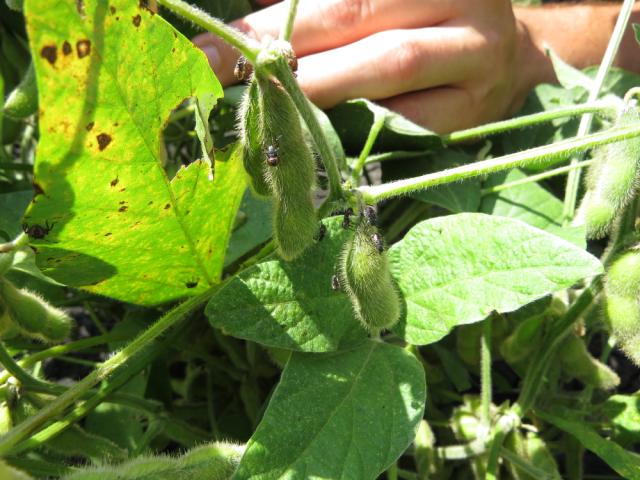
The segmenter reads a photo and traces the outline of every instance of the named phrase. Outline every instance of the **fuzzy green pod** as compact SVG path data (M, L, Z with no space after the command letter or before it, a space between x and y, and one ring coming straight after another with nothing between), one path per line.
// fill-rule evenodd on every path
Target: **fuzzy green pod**
M304 139L299 115L292 100L283 88L269 79L258 77L263 123L266 168L265 177L271 188L274 208L274 234L279 253L284 260L291 260L297 257L312 243L317 230L317 220L312 198L312 193L315 182L315 164L311 150Z
M3 111L4 114L14 119L23 119L35 113L38 107L38 94L34 66L31 62L21 81L8 96L4 104Z
M18 289L5 279L0 279L0 298L2 298L10 316L21 334L46 342L62 341L69 335L71 327L71 319L65 312L52 306L39 296L29 291L22 289Z
M238 112L238 117L240 136L243 152L243 165L249 177L251 189L256 196L263 197L267 197L271 195L270 187L265 178L265 154L263 144L263 121L261 113L261 109L258 84L255 79L252 79L244 93Z
M560 358L563 370L566 374L581 381L586 385L607 390L612 389L619 385L620 379L616 373L606 365L593 358L588 351L584 342L577 334L570 334L563 343L559 353Z
M640 315L640 250L634 248L615 258L605 275L605 310L611 331L620 341L621 348L634 363L640 365Z
M378 229L363 221L358 221L354 235L345 244L341 255L339 272L342 286L350 298L353 305L356 316L368 330L378 330L391 328L400 319L401 309L399 296L390 272L386 251L380 249L375 239Z
M545 319L543 315L539 315L520 321L510 336L506 338L499 348L502 355L508 363L513 364L523 359L527 356L539 345L543 335L543 330L542 326Z
M578 223L585 223L588 238L601 238L610 232L613 222L634 196L638 187L638 163L640 159L640 138L635 137L626 140L606 145L598 149L594 154L594 162L587 175L586 181L587 191L580 206L577 218ZM631 105L622 110L616 122L616 126L624 126L640 121L640 114L635 105Z

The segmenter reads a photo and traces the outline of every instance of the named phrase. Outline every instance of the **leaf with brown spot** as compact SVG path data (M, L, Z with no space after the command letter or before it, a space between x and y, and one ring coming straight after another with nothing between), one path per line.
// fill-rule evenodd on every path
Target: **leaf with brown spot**
M209 168L200 160L180 170L180 178L167 179L160 155L160 133L171 112L187 98L196 97L206 116L223 92L204 55L160 17L128 0L85 3L85 18L78 16L75 3L67 0L25 0L25 11L36 71L41 105L47 105L47 115L40 118L40 136L34 176L47 194L30 207L24 220L30 225L56 224L46 237L35 241L38 264L48 275L65 284L134 303L153 305L200 293L220 280L226 246L239 203L246 186L240 158L233 150L218 153L216 180L208 180ZM136 27L132 21L116 21L112 6L122 19L140 15L140 25ZM39 53L49 45L59 52L53 69L50 49L44 57ZM73 54L64 55L64 41L75 47ZM194 287L191 279L200 279Z

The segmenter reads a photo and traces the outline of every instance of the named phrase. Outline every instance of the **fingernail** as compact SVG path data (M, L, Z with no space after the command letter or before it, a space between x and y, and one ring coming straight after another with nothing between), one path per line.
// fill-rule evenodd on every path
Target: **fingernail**
M221 59L220 54L218 50L215 46L211 45L207 45L201 48L207 57L210 65L212 69L216 72L221 68Z

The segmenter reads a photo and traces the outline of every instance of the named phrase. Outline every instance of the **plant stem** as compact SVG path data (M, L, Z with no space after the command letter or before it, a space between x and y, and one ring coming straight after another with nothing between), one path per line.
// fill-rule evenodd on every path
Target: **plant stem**
M494 135L511 130L524 128L543 123L547 123L560 118L579 116L588 113L592 115L597 113L609 116L616 110L611 102L595 101L590 101L585 104L567 107L546 111L502 121L487 124L469 129L451 133L442 137L443 143L449 145L476 140L492 135Z
M433 152L429 150L425 150L423 151L394 151L381 153L368 156L365 160L365 165L376 162L382 162L399 159L406 159L423 158ZM359 159L357 158L350 158L348 162L354 168Z
M639 136L640 132L640 124L629 126L617 127L580 138L571 139L509 155L464 165L439 172L432 173L412 178L375 186L364 186L357 189L362 195L364 200L369 203L376 203L382 200L405 195L431 187L506 170L517 167L539 164L553 164L564 160L569 156L577 152L601 145Z
M12 450L19 443L23 441L41 426L53 418L63 413L66 409L83 396L93 387L117 371L127 371L131 362L160 336L184 319L190 312L206 302L222 283L199 295L192 298L180 304L171 310L119 352L101 364L93 371L37 413L16 426L0 438L0 456ZM76 407L75 412L80 408Z
M369 132L368 136L352 173L352 182L354 186L360 185L360 178L367 159L377 138L385 123L385 115L376 113L374 116L374 122Z
M260 48L259 44L254 40L239 31L199 9L181 0L158 0L159 4L170 10L177 15L188 20L206 30L213 33L232 46L239 50L241 53L250 63L255 64Z
M625 0L622 6L613 32L606 50L604 56L588 98L587 103L596 101L602 89L604 82L618 51L631 15L634 0ZM566 225L573 219L575 212L580 179L581 170L572 170L568 175L565 193L563 214L564 222ZM593 114L589 113L582 117L577 134L578 138L587 135L590 131L593 119ZM576 164L580 161L580 157L576 157L571 160L572 165Z
M481 418L481 422L486 431L490 430L491 418L490 412L492 401L492 389L491 366L492 362L491 351L491 342L493 313L483 323L481 341Z
M484 196L497 193L508 189L531 183L533 183L572 171L572 170L584 168L592 164L594 160L586 160L573 165L569 165L533 175L528 176L528 177L481 190L481 195Z
M270 73L278 79L290 96L308 128L319 152L329 180L329 194L327 201L337 200L343 198L342 181L335 156L313 111L309 105L309 101L302 92L296 81L286 60L282 59L280 62L276 62L273 69Z
M500 451L500 456L508 461L520 470L527 473L531 477L540 480L545 480L553 478L548 472L532 464L512 451L503 447Z
M298 6L299 0L290 0L287 19L281 30L280 35L280 39L289 42L292 36L294 24Z

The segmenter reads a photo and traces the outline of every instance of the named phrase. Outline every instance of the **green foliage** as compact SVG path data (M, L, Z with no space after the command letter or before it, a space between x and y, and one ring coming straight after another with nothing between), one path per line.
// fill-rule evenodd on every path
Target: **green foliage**
M0 359L0 467L0 478L130 479L433 478L576 478L600 456L597 474L638 479L639 457L631 452L640 437L640 406L633 382L638 370L620 354L637 360L639 305L637 164L640 119L633 100L640 76L607 67L598 102L593 102L599 68L577 70L550 53L561 85L539 85L527 100L521 117L441 137L366 99L351 100L325 113L312 105L295 82L291 46L283 40L256 42L205 13L229 20L251 11L248 0L196 0L197 9L176 0L25 1L24 15L0 3L0 89L7 98L0 116ZM199 27L211 30L249 59L255 73L248 85L221 89L204 56L188 39ZM571 207L578 199L550 165L590 151L593 159L581 212L589 210L587 226L571 227ZM593 133L574 139L583 113L594 113ZM610 238L586 244L595 231Z
M234 478L260 478L264 479L324 477L339 479L360 478L374 478L388 467L411 442L423 413L426 395L423 370L414 357L399 347L369 340L358 348L338 353L315 355L296 353L289 360L263 419L250 441ZM382 413L371 422L370 412Z
M515 220L479 214L459 214L425 221L413 227L403 240L392 247L389 252L392 269L404 298L406 306L406 316L394 330L411 344L422 345L434 342L445 336L455 326L481 321L492 312L509 312L546 295L570 286L580 279L600 273L603 269L597 259L564 240Z

